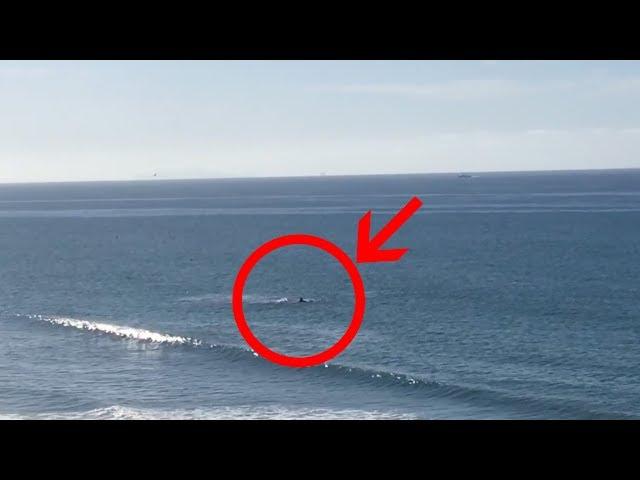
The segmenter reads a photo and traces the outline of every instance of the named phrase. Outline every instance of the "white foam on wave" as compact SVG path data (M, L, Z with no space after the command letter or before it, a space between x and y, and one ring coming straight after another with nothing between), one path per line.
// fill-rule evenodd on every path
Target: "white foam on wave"
M336 420L395 419L411 419L416 417L408 414L397 412L388 412L373 410L343 409L274 407L257 407L249 406L217 407L193 409L176 409L172 410L137 408L116 405L104 408L90 410L85 412L41 413L32 415L10 414L0 414L1 419L51 419L94 420L265 420L269 419L280 420L295 420L299 419L314 420Z
M199 346L203 343L200 340L187 337L154 332L149 330L86 320L63 317L47 317L40 315L33 315L28 317L38 319L54 325L75 328L80 330L100 332L123 338L133 339L133 340L157 343L174 344L181 344Z

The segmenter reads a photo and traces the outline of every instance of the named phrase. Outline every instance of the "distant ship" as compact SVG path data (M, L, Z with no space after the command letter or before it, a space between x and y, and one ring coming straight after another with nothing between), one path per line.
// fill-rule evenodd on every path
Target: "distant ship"
M458 175L458 178L472 178L472 175L468 174L464 174L462 173Z

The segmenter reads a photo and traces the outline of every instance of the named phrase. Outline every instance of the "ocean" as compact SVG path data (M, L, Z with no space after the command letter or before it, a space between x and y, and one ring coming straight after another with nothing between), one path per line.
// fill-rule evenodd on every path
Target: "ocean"
M479 173L463 179L456 174L36 184L0 184L0 418L140 419L329 419L595 419L640 418L640 170L565 172ZM274 237L300 232L324 237L354 256L358 219L373 209L372 231L378 231L415 194L425 205L386 243L388 248L408 247L409 251L399 262L359 264L367 299L364 321L356 338L341 355L317 367L295 369L274 365L254 353L239 334L231 308L231 290L238 269L255 248ZM255 267L245 288L244 309L253 332L270 348L289 355L309 355L328 348L342 335L352 317L353 295L349 278L333 257L308 247L295 246L273 252Z

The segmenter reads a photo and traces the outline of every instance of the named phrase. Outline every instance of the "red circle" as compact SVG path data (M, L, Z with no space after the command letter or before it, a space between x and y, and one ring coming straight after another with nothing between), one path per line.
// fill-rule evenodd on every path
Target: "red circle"
M314 366L329 361L343 351L355 337L361 325L365 310L365 293L362 278L355 264L347 254L337 246L329 241L320 237L304 234L292 234L272 239L259 247L250 255L241 267L234 282L232 297L232 307L237 326L241 334L249 345L257 354L274 363L289 367L305 367ZM250 273L257 263L265 256L277 249L292 245L305 245L320 249L330 254L341 264L348 274L353 286L355 303L351 322L342 337L333 345L325 350L309 356L290 356L276 352L265 345L253 334L246 320L243 309L243 290Z

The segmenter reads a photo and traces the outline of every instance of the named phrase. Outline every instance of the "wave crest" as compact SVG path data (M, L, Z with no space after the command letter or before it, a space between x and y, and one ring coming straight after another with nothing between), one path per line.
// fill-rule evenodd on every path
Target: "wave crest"
M110 407L95 409L83 412L59 412L39 413L34 415L8 414L0 414L0 418L9 419L61 419L84 420L261 420L272 419L289 420L304 419L308 420L357 419L410 419L415 417L408 414L397 412L385 412L374 410L311 408L294 408L279 406L267 407L237 406L202 408L189 410L185 409L167 410L147 408L138 408L115 405Z
M45 317L40 315L36 315L29 318L36 318L51 324L56 325L75 328L80 330L101 332L122 338L127 338L139 341L170 344L179 344L199 346L203 343L199 340L188 337L159 333L144 329L98 322L62 317Z

